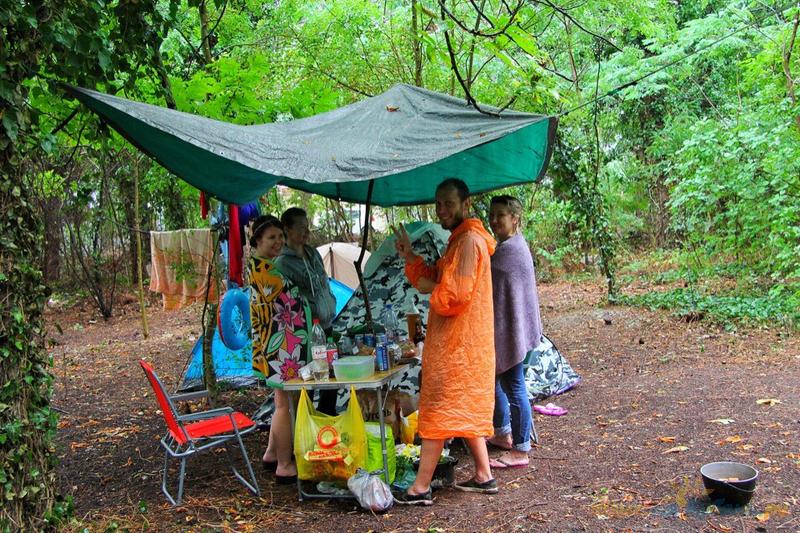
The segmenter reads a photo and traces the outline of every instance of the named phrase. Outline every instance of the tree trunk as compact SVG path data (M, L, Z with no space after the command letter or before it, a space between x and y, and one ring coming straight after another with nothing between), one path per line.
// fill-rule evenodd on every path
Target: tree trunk
M209 36L209 23L208 12L205 0L202 0L199 5L199 11L201 27L201 46L205 62L208 64L212 63L213 59L211 53L211 44Z
M61 260L61 253L63 237L62 231L63 227L63 220L61 216L62 200L54 197L48 197L42 203L42 219L44 226L44 256L42 261L44 278L44 283L50 285L54 282L60 280Z
M160 50L160 43L154 44L153 56L155 65L163 91L166 104L169 109L177 109L176 102L172 91L168 73L165 66L164 67L162 56Z
M787 89L787 93L792 103L796 105L797 101L795 90L796 84L791 71L791 58L797 35L800 24L800 9L795 15L792 29L787 43L783 47L782 61L784 74L786 78ZM800 132L800 114L794 118L798 129Z
M171 231L188 228L188 215L185 203L182 196L180 181L175 176L168 176L170 180L164 192L164 221L167 231Z
M137 264L135 269L138 287L138 292L140 307L143 337L146 339L149 335L147 320L142 274L142 243L139 220L140 220L139 197L139 161L135 159L134 164L134 225L132 230L135 235Z
M2 503L0 507L0 530L19 531L39 531L47 528L41 519L53 511L55 500L54 448L53 441L58 418L49 406L52 384L47 353L43 344L44 326L42 314L47 292L39 265L42 246L42 225L30 197L31 189L20 174L16 146L7 136L5 129L0 128L0 144L6 147L0 153L0 233L0 337L0 383L5 383L0 389L0 469L3 478Z
M418 33L418 17L417 0L412 0L411 5L412 17L411 26L413 53L415 68L415 85L421 88L423 84L422 75L422 70L423 66L422 59L421 42Z
M127 241L128 270L132 285L136 285L139 281L139 275L137 245L138 232L134 228L138 227L139 221L136 215L135 202L138 192L135 187L135 179L131 179L130 175L126 172L120 172L118 184L123 205L124 218L128 237Z

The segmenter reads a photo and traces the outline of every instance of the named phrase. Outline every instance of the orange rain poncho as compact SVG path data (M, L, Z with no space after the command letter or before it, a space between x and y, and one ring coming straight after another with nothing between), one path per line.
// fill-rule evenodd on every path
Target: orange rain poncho
M420 257L406 265L405 273L415 287L421 276L438 282L431 295L427 334L423 356L419 408L419 435L425 439L490 436L494 433L492 420L494 405L495 367L494 327L490 257L494 252L496 243L478 219L466 219L452 232L444 256L433 266L425 265Z

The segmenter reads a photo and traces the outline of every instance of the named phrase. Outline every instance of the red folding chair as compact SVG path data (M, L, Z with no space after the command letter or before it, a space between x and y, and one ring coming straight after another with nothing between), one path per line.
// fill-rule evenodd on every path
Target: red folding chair
M249 473L250 481L244 478L235 467L231 453L227 454L233 474L253 493L260 496L260 491L241 436L255 429L256 423L244 414L227 407L185 415L179 415L159 378L148 363L141 359L140 364L154 391L165 420L168 432L160 441L165 451L165 456L162 480L162 490L172 505L181 504L183 494L186 460L194 454L220 446L234 439L236 440ZM173 497L167 489L169 457L180 459L177 499Z

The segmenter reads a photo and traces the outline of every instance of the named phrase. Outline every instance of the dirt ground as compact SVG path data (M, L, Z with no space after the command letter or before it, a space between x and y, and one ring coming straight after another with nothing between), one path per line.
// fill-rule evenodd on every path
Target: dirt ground
M175 509L168 505L159 488L163 456L158 441L165 431L155 400L136 361L148 358L170 388L174 388L200 329L200 306L177 312L164 312L155 298L149 307L150 338L143 339L136 307L131 303L117 309L118 316L107 322L96 317L90 304L47 312L56 375L54 405L63 412L57 437L60 491L75 498L76 530L235 531L621 531L800 531L800 334L768 329L740 329L733 334L703 322L686 323L665 313L602 305L603 288L598 284L561 282L539 285L546 331L583 379L580 386L552 400L570 411L564 417L534 417L540 438L528 469L495 470L501 493L491 496L437 490L433 507L424 508L395 507L387 514L375 516L346 501L299 502L293 487L275 485L271 474L256 469L263 497L255 498L233 479L223 454L211 454L189 463L185 504ZM697 471L703 463L731 459L760 469L756 494L750 506L742 509L708 508ZM225 402L251 413L265 397L262 391L242 391L226 395ZM266 433L250 433L245 442L256 467L266 441ZM470 476L468 459L458 465L457 479Z

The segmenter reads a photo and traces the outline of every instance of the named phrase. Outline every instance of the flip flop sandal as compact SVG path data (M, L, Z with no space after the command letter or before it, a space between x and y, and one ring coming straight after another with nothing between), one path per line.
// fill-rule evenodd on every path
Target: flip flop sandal
M512 450L514 448L511 446L507 447L503 446L501 446L492 442L489 438L486 438L486 442L489 447L492 447L499 450L508 451Z
M567 409L556 405L552 403L549 403L544 406L538 405L533 406L534 411L538 413L550 416L562 416L568 413Z
M514 464L510 464L505 462L500 459L494 459L490 458L489 463L491 468L498 469L520 468L524 468L528 467L531 463Z

